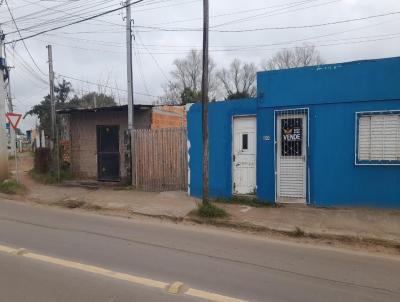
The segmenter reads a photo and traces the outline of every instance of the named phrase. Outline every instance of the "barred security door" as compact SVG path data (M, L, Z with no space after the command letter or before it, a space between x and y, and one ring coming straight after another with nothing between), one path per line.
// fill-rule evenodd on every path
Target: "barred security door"
M306 185L307 149L307 116L305 112L283 112L277 116L277 152L276 156L277 162L277 192L278 202L299 203L306 203Z

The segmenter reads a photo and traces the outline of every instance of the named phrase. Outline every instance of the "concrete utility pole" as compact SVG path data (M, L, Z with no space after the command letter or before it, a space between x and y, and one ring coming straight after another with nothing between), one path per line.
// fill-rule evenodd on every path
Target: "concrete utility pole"
M48 52L49 74L50 91L51 109L51 139L52 145L51 143L52 157L52 167L53 173L57 173L57 178L60 182L60 173L59 154L58 137L56 121L56 109L54 93L54 73L53 68L52 49L52 45L47 45Z
M203 156L203 164L202 168L203 174L202 184L203 190L202 194L203 198L203 203L206 204L209 202L209 155L208 148L209 144L208 137L208 102L209 80L209 70L208 66L209 56L208 52L209 52L209 0L203 0L203 62L202 85L202 126Z
M130 138L131 146L131 165L130 169L131 175L131 182L134 186L136 182L135 177L135 159L134 148L135 144L133 132L134 128L134 107L133 84L133 77L132 54L132 27L131 4L131 0L126 0L126 29L127 63L127 78L128 100L128 130Z
M8 142L6 135L5 127L6 123L5 111L6 93L5 87L4 76L6 72L6 65L3 53L4 44L4 40L5 36L2 30L0 28L0 181L3 181L9 177L8 164L8 152L7 148Z
M13 108L13 104L11 90L11 84L10 75L11 73L9 68L7 91L8 97L8 111L10 112L14 112ZM16 139L17 133L16 135L16 130L11 129L13 127L10 127L11 147L11 153L14 154L16 153Z
M11 147L10 152L11 150L11 154L14 154L15 166L15 177L17 182L19 182L18 155L17 151L18 152L16 144L17 134L17 129L15 129L10 125L10 132L11 144L10 142ZM13 107L11 89L11 81L10 68L8 71L8 91L7 89L8 97L8 106L9 112L13 112Z

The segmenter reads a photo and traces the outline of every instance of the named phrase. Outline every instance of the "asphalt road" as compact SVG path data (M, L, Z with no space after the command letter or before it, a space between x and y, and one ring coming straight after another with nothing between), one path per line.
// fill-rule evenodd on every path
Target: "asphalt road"
M93 215L79 212L30 206L13 202L0 201L0 245L27 249L36 253L86 264L169 283L180 281L189 287L251 301L380 301L400 301L400 259L339 250L277 241L255 236L192 226L185 226L159 222L140 221ZM187 296L173 296L162 291L80 271L0 253L0 301L62 301L201 301Z

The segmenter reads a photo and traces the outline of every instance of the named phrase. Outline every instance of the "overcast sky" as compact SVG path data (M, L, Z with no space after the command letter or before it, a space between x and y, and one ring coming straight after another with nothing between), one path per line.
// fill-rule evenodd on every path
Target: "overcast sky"
M245 0L210 0L211 29L210 38L210 54L220 68L226 66L236 57L259 65L263 59L267 59L282 48L289 48L307 42L316 46L327 63L341 62L365 59L400 56L400 0L394 0ZM47 44L53 44L54 69L57 75L63 75L111 87L107 92L112 93L121 104L126 104L126 64L124 16L126 12L122 11L27 39L26 44L37 66L30 57L22 42L17 42L14 50L11 43L7 45L9 65L16 67L12 71L12 87L16 111L23 113L39 102L48 92ZM200 31L202 24L202 0L145 0L133 8L135 28L134 59L134 73L135 103L149 103L162 93L162 86L167 80L174 58L183 57L192 48L201 49L202 35ZM69 1L7 0L22 37L119 7L121 0L81 0ZM19 38L4 1L0 8L0 21L8 42ZM69 79L77 95L89 91L98 91L98 86ZM304 26L330 23L338 21L388 14L394 14L351 22L319 26ZM36 119L28 118L22 124L23 129L34 127ZM281 27L304 27L291 29Z

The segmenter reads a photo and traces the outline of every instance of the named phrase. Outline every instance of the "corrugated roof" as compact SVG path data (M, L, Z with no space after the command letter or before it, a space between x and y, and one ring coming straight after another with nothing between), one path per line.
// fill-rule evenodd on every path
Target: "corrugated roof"
M128 105L123 105L121 106L110 106L106 107L86 108L70 108L60 109L55 112L58 114L70 114L75 113L96 112L116 112L127 111L128 107ZM155 107L152 105L135 105L134 108L138 110L140 110L149 109Z

